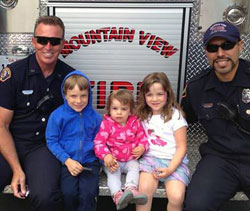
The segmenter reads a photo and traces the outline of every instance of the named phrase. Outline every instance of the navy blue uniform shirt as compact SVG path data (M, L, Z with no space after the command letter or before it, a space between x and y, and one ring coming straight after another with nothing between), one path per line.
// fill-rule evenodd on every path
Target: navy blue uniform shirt
M243 159L250 160L250 135L239 129L239 126L250 133L250 62L240 59L239 66L234 79L230 82L222 82L218 80L214 72L211 68L201 72L200 74L189 81L181 102L183 109L186 114L187 121L191 123L199 121L205 129L209 141L200 147L201 154L212 153L223 157L227 157L235 159ZM218 103L226 103L230 108L234 110L238 117L235 120L237 124L230 120L221 117L218 110Z
M74 69L62 61L58 60L53 73L48 78L44 78L43 74L36 60L35 53L26 58L13 63L6 68L2 70L0 81L0 106L15 112L10 127L10 131L16 144L17 150L24 152L37 145L41 144L45 144L45 130L49 114L56 108L64 102L61 95L61 84L65 76Z

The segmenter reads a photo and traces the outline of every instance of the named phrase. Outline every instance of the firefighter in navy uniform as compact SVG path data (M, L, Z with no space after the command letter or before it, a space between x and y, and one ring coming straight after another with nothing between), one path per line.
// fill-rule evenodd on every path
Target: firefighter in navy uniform
M187 191L184 207L184 211L198 211L219 210L225 202L235 195L237 191L244 191L248 198L250 197L250 62L239 58L243 45L239 31L235 26L226 22L217 22L208 28L204 35L203 41L206 54L210 67L189 81L185 90L184 90L181 104L186 114L187 122L192 123L199 121L204 128L208 137L208 141L200 146L201 159L197 166Z
M45 130L48 118L51 112L57 107L63 103L60 90L61 84L65 76L74 69L58 59L58 57L63 47L64 29L64 24L58 17L52 16L47 16L43 17L39 17L36 23L32 43L36 51L35 53L22 60L13 63L1 71L0 78L0 149L1 154L0 157L0 192L6 185L11 184L15 196L19 198L24 198L29 197L31 201L32 210L37 210L49 211L62 210L62 201L60 189L60 164L57 160L49 151L46 146L45 135Z

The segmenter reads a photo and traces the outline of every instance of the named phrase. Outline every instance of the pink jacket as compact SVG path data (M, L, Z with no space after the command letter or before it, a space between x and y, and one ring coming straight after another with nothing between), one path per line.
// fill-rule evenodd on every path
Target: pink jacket
M149 146L144 130L138 118L134 115L130 115L125 126L123 126L116 122L108 115L104 115L104 118L101 124L99 131L96 136L94 142L94 150L97 157L103 160L107 154L112 154L118 161L125 162L133 159L132 152L133 149L141 144L145 148L145 152L148 150Z

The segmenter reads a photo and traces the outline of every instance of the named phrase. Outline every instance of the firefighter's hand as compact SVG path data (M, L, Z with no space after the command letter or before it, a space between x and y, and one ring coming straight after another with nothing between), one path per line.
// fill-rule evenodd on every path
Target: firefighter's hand
M135 159L139 159L143 154L145 150L145 148L144 147L140 145L141 146L137 146L137 147L133 149L132 154L134 158Z
M104 164L112 174L113 173L119 168L119 162L117 162L116 158L111 154L107 154L104 158Z
M72 176L76 176L83 171L83 167L79 162L74 160L70 158L69 158L65 161L65 165L66 165L68 170Z
M25 176L24 172L21 170L13 172L13 175L11 183L11 187L13 191L13 195L18 198L23 199L25 198L26 193Z

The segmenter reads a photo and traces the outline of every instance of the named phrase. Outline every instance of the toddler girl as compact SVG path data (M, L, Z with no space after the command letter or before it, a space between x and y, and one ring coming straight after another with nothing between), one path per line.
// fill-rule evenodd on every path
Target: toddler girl
M146 136L138 118L133 114L134 108L134 102L132 94L129 90L121 90L112 92L108 99L107 108L107 114L103 116L105 117L101 124L100 129L94 141L94 149L97 156L104 161L104 170L107 175L107 183L114 201L118 210L125 208L129 203L144 204L147 202L147 198L145 194L142 194L137 191L139 176L139 165L138 160L145 151L148 150L148 142ZM125 192L122 191L121 178L121 173L126 173Z

